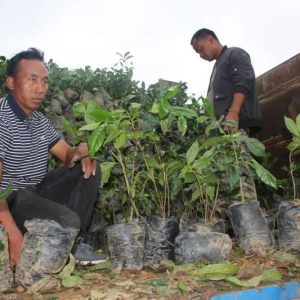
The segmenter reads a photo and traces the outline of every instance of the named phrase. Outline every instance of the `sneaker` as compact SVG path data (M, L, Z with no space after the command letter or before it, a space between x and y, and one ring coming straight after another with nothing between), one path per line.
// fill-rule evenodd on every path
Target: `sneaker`
M87 244L81 243L79 244L75 244L72 249L71 252L75 258L77 264L82 265L89 265L87 264L93 265L108 261L108 256L105 254L100 253L96 253L94 252L92 247Z

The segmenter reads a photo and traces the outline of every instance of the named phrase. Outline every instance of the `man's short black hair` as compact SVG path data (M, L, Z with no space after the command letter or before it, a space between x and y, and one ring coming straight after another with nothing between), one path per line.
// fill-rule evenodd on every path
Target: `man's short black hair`
M21 52L17 54L10 59L9 60L7 67L7 76L15 77L17 74L17 70L19 62L23 59L28 59L26 60L32 59L36 59L42 61L44 64L44 52L35 48L29 48L28 50L24 51Z
M205 28L201 28L203 29L198 30L193 36L191 40L191 45L193 44L193 40L198 39L204 38L210 35L211 36L216 40L219 41L219 40L216 35L213 31Z

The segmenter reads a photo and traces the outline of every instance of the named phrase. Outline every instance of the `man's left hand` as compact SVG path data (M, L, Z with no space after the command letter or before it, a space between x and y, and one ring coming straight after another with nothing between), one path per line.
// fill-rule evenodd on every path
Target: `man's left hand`
M77 161L81 161L82 169L84 173L84 178L87 179L92 175L95 176L96 172L96 161L93 159L89 157L89 153L87 145L84 141L77 146L70 163L69 166L71 168L74 166Z
M239 116L238 112L233 111L229 111L229 112L225 118L225 122L228 121L235 121L236 125L235 127L231 126L228 125L224 126L224 131L227 133L234 131L234 132L237 131L239 123Z

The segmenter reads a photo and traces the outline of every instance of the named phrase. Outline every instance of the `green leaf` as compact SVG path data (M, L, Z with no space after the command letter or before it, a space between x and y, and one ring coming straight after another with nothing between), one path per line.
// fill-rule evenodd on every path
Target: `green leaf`
M88 140L88 145L89 153L90 157L94 157L95 153L100 149L103 144L105 137L105 128L104 126L100 126L96 129L95 129L89 137Z
M151 157L146 157L146 160L150 168L153 168L159 170L161 169L161 165L160 164L155 158L150 156Z
M214 184L218 182L219 180L219 179L214 173L210 172L208 174L203 177L203 182L209 184Z
M99 300L104 299L107 297L108 293L105 293L101 291L94 290L90 290L91 299L95 299ZM90 297L87 298L90 299Z
M265 156L265 146L258 140L254 138L251 138L243 136L243 137L238 138L241 140L246 144L251 153L258 157L262 157Z
M180 116L179 117L177 123L178 128L182 135L183 137L186 132L187 130L187 122L185 118L186 117Z
M79 114L85 114L86 106L82 103L75 103L74 105L73 103L72 110L75 114L81 115Z
M154 279L150 279L149 282L152 285L156 287L163 286L167 286L168 284L168 280L165 278L152 278Z
M193 191L191 199L192 202L196 200L200 199L202 194L198 186L197 186L195 190Z
M173 267L175 266L175 263L173 261L165 259L164 259L160 261L160 263L162 266Z
M112 117L111 113L103 109L98 109L98 110L90 112L88 114L94 121L99 122L112 121L116 120Z
M186 118L190 118L197 117L197 115L196 111L188 108L176 106L172 106L171 109L174 115L177 116L182 116Z
M198 141L195 141L188 150L186 154L187 165L188 164L192 164L190 163L194 162L194 161L197 156L199 151L199 146Z
M101 189L105 183L106 184L109 180L111 173L111 169L117 164L114 162L104 162L100 164L101 168Z
M259 285L259 284L262 280L262 275L258 276L256 276L249 279L250 280L244 281L240 280L234 277L229 277L224 279L227 281L227 282L238 286L245 287L255 287Z
M229 277L225 278L226 282L227 282L234 285L242 287L248 287L250 286L248 282L240 280L235 277L231 276L233 277Z
M71 135L71 136L76 138L76 136L75 132L73 128L73 126L63 115L62 117L62 123L64 128L67 133Z
M69 255L70 259L69 262L63 269L60 273L59 276L60 279L65 279L69 277L69 275L70 277L73 271L74 271L75 265L75 259L73 255L71 254Z
M203 174L203 170L205 170L211 165L211 161L209 159L201 157L201 158L198 159L194 161L193 166L192 164L192 168L196 171L197 174Z
M100 263L89 268L91 269L88 270L93 271L106 269L110 269L111 267L111 262L102 262L104 263Z
M188 273L193 270L194 266L194 264L192 263L184 263L186 264L176 265L174 267L174 274L178 272L182 272L183 271L187 273Z
M198 125L200 122L200 124L208 120L208 119L212 119L210 117L203 115L199 117L198 116L197 121Z
M212 145L216 145L222 142L227 142L227 140L226 136L223 135L223 136L210 137L202 143L201 142L200 149L200 150L205 149L208 147L210 147Z
M80 131L87 130L93 130L97 128L98 128L101 123L99 122L95 123L88 124L84 126L79 129Z
M169 112L170 110L170 105L168 101L169 100L163 99L158 105L158 114L160 119L164 118Z
M87 124L92 123L93 123L98 120L94 120L89 114L94 111L97 111L98 109L103 110L99 103L95 102L94 100L90 100L87 105L85 111L84 119Z
M277 186L276 182L276 178L267 170L256 161L257 160L252 159L251 161L255 170L256 173L259 178L266 184L274 188L278 187Z
M174 160L172 161L168 161L167 164L167 168L166 166L167 171L167 175L170 176L177 170L182 169L183 167L183 165L181 161Z
M2 200L6 200L8 196L12 193L13 189L13 186L11 181L10 181L7 187L5 187L7 188L3 190L3 189L1 190L0 188L0 201Z
M131 103L130 106L130 108L135 109L140 109L142 104L140 103ZM135 97L137 96L133 95L131 96Z
M212 118L214 118L214 110L212 105L208 99L203 97L201 97L201 100L202 102L207 115Z
M81 277L77 276L72 276L68 277L62 280L62 285L65 287L69 287L69 288L73 287L77 287L83 284L84 282L84 281Z
M165 93L163 96L164 101L165 100L168 100L174 97L175 97L178 92L178 86L174 86L174 87L169 88Z
M194 275L200 278L206 278L212 280L220 280L238 273L238 267L229 263L222 263L218 264L215 264L206 266L200 269L197 269L193 271Z
M262 275L261 281L267 281L269 282L280 281L282 277L281 273L276 269L268 269L264 271Z
M110 133L106 139L105 142L105 144L109 143L116 140L120 134L121 135L123 133L127 133L123 130L117 130L110 132Z
M158 114L159 110L159 104L158 103L154 103L151 109L151 113L156 114Z
M240 173L238 168L234 166L233 165L230 169L229 182L230 187L232 188L236 185L240 178Z
M296 118L296 123L298 130L299 133L300 131L300 114L298 114Z
M300 131L297 126L297 125L292 119L285 116L284 117L285 124L290 133L293 135L300 137Z
M186 284L179 280L178 281L178 287L180 291L183 295L189 292L190 291L190 287L186 285Z
M114 144L115 148L119 149L123 147L126 141L126 136L125 132L124 132L120 134L116 139Z
M247 281L249 285L250 286L254 287L258 286L262 279L262 275L258 276L256 276L251 278Z
M275 259L280 262L291 263L296 263L298 258L297 259L297 255L294 255L290 253L283 251L277 251L271 256L273 260L274 259Z
M170 114L167 118L160 121L160 123L161 129L164 135L166 134L166 133L169 129L172 124L172 123L174 119L174 115L172 114Z

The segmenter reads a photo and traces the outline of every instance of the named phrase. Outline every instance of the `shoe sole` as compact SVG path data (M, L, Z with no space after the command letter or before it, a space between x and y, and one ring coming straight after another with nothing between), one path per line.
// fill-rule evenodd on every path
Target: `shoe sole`
M108 258L104 260L102 259L103 260L92 261L76 260L75 261L77 265L82 266L90 265L94 265L106 262L110 259L107 257Z

